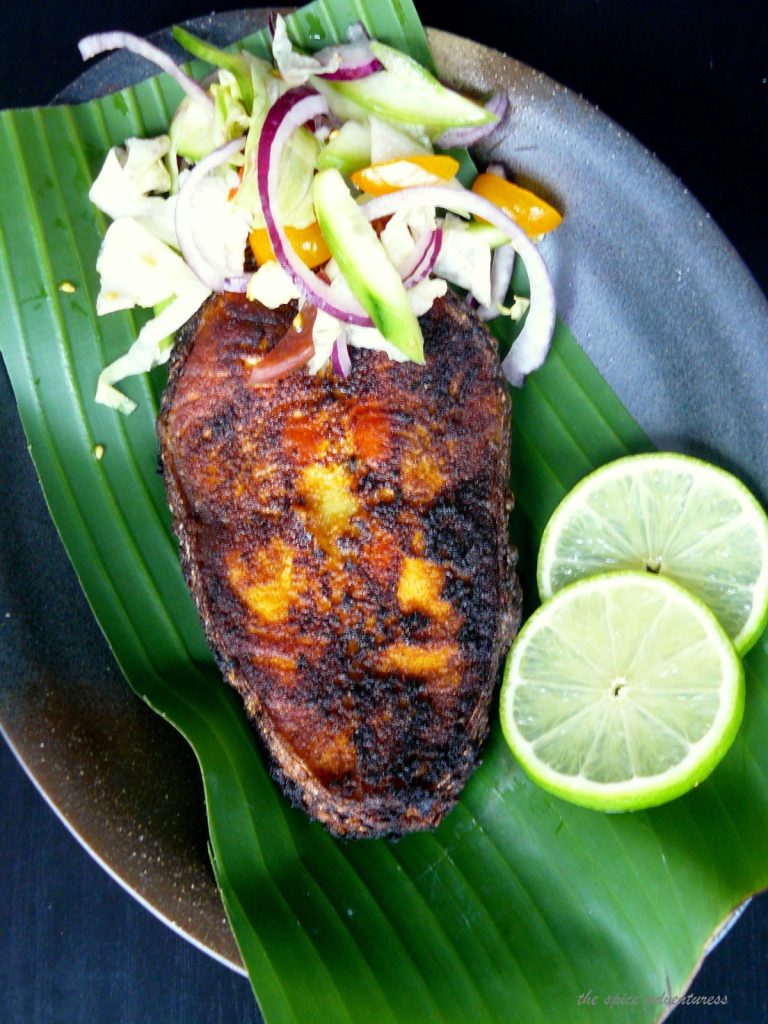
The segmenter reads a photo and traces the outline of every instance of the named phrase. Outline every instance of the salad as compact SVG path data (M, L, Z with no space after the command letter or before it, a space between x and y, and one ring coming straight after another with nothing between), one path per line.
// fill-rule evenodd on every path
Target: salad
M546 357L555 323L554 289L533 239L559 225L561 215L536 195L509 182L498 164L477 175L462 149L504 129L510 107L506 94L494 93L484 105L445 87L410 57L369 37L360 23L348 30L348 43L308 54L294 47L281 15L271 23L273 63L247 53L222 51L176 26L173 36L186 50L217 69L200 85L162 51L130 33L112 32L88 37L79 44L84 59L123 46L153 61L175 78L186 93L163 136L131 139L109 153L89 195L94 204L112 219L97 260L101 283L96 309L100 315L137 306L155 310L128 351L101 371L95 399L126 414L136 405L115 386L127 376L147 371L169 359L174 335L215 291L239 292L271 309L297 299L300 311L293 328L258 366L260 380L274 379L305 365L314 374L331 364L335 373L350 373L350 347L384 350L391 359L424 362L419 318L450 285L465 290L468 302L486 321L502 315L521 322L521 330L501 365L508 380L518 386ZM524 262L531 294L505 305L517 253Z

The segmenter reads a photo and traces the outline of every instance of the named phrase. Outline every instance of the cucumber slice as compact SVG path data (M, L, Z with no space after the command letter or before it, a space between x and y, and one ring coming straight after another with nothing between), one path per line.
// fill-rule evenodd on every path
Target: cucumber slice
M448 128L481 125L493 120L494 116L477 103L445 87L415 61L383 44L372 41L371 48L386 69L363 78L346 81L325 81L324 95L331 94L390 121L403 125L421 125L432 138Z
M371 163L371 130L368 124L355 121L347 121L326 143L317 160L317 170L336 168L343 176L348 176Z
M492 250L509 243L509 236L504 232L492 225L479 222L471 222L466 229L470 234L483 241Z
M334 86L338 84L318 77L313 77L310 81L311 85L324 96L334 117L342 123L352 121L367 123L371 115L370 111L350 98L341 94ZM389 115L379 115L384 120L391 124L396 125L399 131L410 137L420 146L431 152L432 148L430 136L421 123L403 123L398 111L394 111Z
M370 163L374 164L412 155L429 155L433 152L432 147L417 140L413 135L402 132L389 122L383 120L371 114L370 119Z
M342 95L339 91L334 88L334 82L315 76L309 80L309 84L324 96L328 102L331 113L337 120L343 123L350 121L367 122L370 112L352 99Z
M407 293L398 273L392 264L374 230L358 207L338 170L331 168L317 172L313 185L313 197L316 215L324 238L349 288L368 314L382 335L413 362L424 364L422 334Z

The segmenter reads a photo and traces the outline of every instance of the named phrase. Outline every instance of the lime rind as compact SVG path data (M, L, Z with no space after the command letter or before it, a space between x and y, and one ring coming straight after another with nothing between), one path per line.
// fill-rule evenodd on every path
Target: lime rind
M584 478L560 503L545 529L539 553L537 580L542 601L570 582L601 572L620 570L648 570L676 580L710 605L743 656L756 642L768 624L768 516L751 492L733 474L693 457L667 452L625 457L603 466Z
M636 572L616 572L579 581L564 589L534 613L521 631L507 658L501 695L501 723L506 740L525 771L542 787L571 802L603 811L629 811L654 806L684 794L707 777L732 745L744 711L744 676L742 664L728 636L707 606L673 581Z

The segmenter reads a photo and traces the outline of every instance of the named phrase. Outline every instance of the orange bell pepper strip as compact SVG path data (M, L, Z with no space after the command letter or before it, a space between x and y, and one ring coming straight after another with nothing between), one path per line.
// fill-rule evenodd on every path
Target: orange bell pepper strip
M561 214L550 205L533 193L491 173L480 173L470 190L492 202L515 221L530 236L540 236L558 227L562 220Z
M295 251L302 261L311 269L321 265L330 260L331 254L320 231L319 224L315 221L308 226L300 229L289 226L284 228L289 241ZM273 249L266 228L251 230L249 237L249 243L255 259L259 266L275 258Z
M411 186L436 184L438 180L449 180L454 177L459 168L459 162L450 156L440 154L436 155L414 155L373 164L351 174L351 181L363 192L372 196L380 196Z

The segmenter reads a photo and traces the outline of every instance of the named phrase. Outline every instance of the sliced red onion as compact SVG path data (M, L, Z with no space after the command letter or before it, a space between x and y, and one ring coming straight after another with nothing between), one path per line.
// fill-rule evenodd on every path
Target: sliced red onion
M536 337L533 332L527 330L528 322L531 314L529 310L523 330L513 343L501 365L502 371L509 383L518 388L522 387L527 375L540 368L546 358L551 342L551 333L542 354L542 348L541 339ZM554 329L554 307L553 309L553 331Z
M179 192L175 210L174 223L178 243L185 261L202 283L213 291L246 291L248 277L242 276L225 278L212 266L201 251L194 236L192 200L197 184L211 171L226 162L236 153L244 148L246 141L245 136L225 144L210 153L196 164Z
M383 65L373 54L367 42L362 42L324 48L313 55L319 61L326 63L336 54L341 60L337 70L330 72L321 72L317 75L327 80L352 80L369 76L375 72L383 69Z
M345 377L349 375L351 371L351 360L347 343L346 332L342 332L337 338L334 343L331 356L331 361L335 372L339 375Z
M522 229L498 207L487 199L467 190L460 190L445 186L418 186L374 198L361 207L370 221L390 215L407 205L438 207L459 214L472 214L494 225L507 235L513 248L523 259L530 284L530 305L522 331L502 363L502 369L510 383L520 387L525 376L541 366L549 350L555 323L555 299L553 286L545 264L539 252Z
M512 245L503 245L496 249L493 255L491 267L491 306L479 306L477 312L479 317L484 320L490 320L499 316L498 304L504 302L509 288L514 267L515 251Z
M223 278L220 290L235 293L245 294L249 283L253 275L251 272L246 274L233 275Z
M485 105L485 109L496 116L496 120L477 126L472 126L448 129L435 139L435 144L438 148L447 149L469 147L475 145L495 132L505 120L508 114L510 105L508 95L504 92L498 92L493 94Z
M428 235L426 245L418 255L418 259L409 261L410 266L403 275L404 286L408 289L425 279L431 272L439 256L443 237L442 228L438 227L433 230L425 233Z
M497 117L500 125L505 120L509 112L510 104L509 95L505 92L495 92L486 103L486 109Z
M370 36L362 21L358 20L350 25L346 32L346 38L349 43L357 43L371 40Z
M268 15L267 21L267 25L269 33L271 40L274 40L276 31L277 20L276 19L276 14L274 11L270 11Z
M300 295L308 302L342 321L363 326L372 326L372 321L357 302L343 303L326 282L322 280L301 261L290 244L284 229L276 215L281 153L287 140L293 131L319 115L329 113L325 98L304 86L286 91L270 108L261 131L257 155L257 179L265 224L276 259L292 279Z
M425 226L415 239L413 247L405 259L395 266L404 282L416 271L424 259L432 243L433 235L438 228Z
M330 116L323 115L312 119L307 125L308 130L321 142L325 142L333 130L338 127L339 122Z
M81 39L78 45L83 60L88 60L102 53L118 49L125 49L153 63L172 77L190 97L213 108L213 100L197 82L184 73L181 69L167 53L148 41L129 32L115 31L91 34Z

